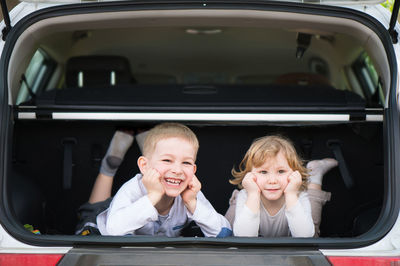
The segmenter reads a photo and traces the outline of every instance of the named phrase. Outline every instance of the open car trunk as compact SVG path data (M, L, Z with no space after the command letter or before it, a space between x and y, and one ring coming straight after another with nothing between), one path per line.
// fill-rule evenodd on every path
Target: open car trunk
M259 2L250 4L211 2L204 7L195 2L166 4L150 2L146 3L101 3L44 9L17 24L9 34L2 60L3 87L8 95L9 107L4 116L8 129L2 138L8 140L3 180L2 222L12 235L26 242L41 245L143 245L208 244L224 246L252 246L357 247L376 241L384 235L398 217L393 208L397 198L389 148L396 127L388 110L390 94L394 90L396 69L393 50L387 32L377 21L354 10L329 7ZM269 134L279 134L291 138L304 161L331 157L339 160L339 166L325 175L322 189L332 193L332 199L323 207L320 237L307 239L281 238L239 238L215 239L195 238L196 231L193 227L184 238L172 239L152 237L93 237L73 236L77 221L76 210L87 200L112 135L119 128L148 128L164 121L177 121L188 125L198 136L200 144L197 163L197 174L202 184L202 191L219 213L225 214L234 187L229 182L232 168L237 167L253 140ZM113 192L138 172L136 161L140 153L135 143L129 150L114 180ZM42 234L34 235L23 227L29 223Z
M288 137L294 141L297 149L304 159L334 157L335 152L340 151L348 168L348 176L342 176L339 167L331 171L324 177L324 190L332 192L332 199L324 207L322 216L321 237L354 237L369 230L378 219L384 197L383 180L382 124L378 123L352 123L352 124L309 126L304 125L291 127L268 125L190 125L198 137L201 144L197 160L198 170L197 175L202 184L202 191L219 213L225 213L228 207L228 202L234 187L229 182L232 167L238 165L253 140L261 136L277 133ZM77 122L49 121L17 121L14 131L13 176L9 184L16 217L22 224L33 224L44 234L73 234L77 220L76 213L80 205L87 201L99 169L101 160L115 129L122 125L136 127L135 123L96 122L92 121ZM136 161L140 154L138 146L133 144L127 155L114 180L114 192L138 172ZM72 180L68 180L66 175L67 171L72 171ZM64 165L71 159L72 165Z

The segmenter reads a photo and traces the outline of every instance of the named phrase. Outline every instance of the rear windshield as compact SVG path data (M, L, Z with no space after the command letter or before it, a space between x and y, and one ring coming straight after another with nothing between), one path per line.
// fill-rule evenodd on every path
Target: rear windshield
M384 98L381 81L368 54L360 49L359 43L347 35L324 36L282 30L258 28L206 27L175 28L115 29L111 32L107 30L90 30L50 35L43 39L43 47L34 52L31 60L21 78L21 86L15 103L22 105L61 105L144 106L221 107L230 106L275 107L279 106L294 107L358 109L383 106ZM337 51L329 45L334 42L348 42L353 41L351 49L358 51L358 56L353 58L348 65L341 66L334 60L335 56L350 56L350 52ZM78 51L84 55L72 55L58 61L50 55L55 52L66 53L60 48L51 46L51 52L46 46L49 39L65 43L67 38L74 39L67 53ZM111 45L115 46L110 54L108 46L91 51L90 44L99 46L110 33L114 40ZM331 49L336 55L320 51L318 45ZM123 42L116 42L123 37L128 36Z

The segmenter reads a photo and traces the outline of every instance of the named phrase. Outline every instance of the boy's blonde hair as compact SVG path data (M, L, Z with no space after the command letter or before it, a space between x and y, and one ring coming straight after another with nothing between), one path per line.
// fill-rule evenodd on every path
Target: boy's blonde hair
M286 138L278 135L272 135L259 138L254 141L245 155L239 166L239 171L237 171L233 168L231 172L234 178L229 181L231 184L238 185L239 188L242 188L241 182L247 173L252 171L253 168L262 166L269 158L277 156L277 155L281 150L288 162L288 164L293 171L299 171L302 177L302 184L300 188L300 192L306 190L308 182L308 176L307 169L303 166L303 162L297 153L292 142Z
M198 148L199 150L199 143L197 138L193 131L186 126L182 124L176 123L162 123L152 128L148 133L144 141L143 150L143 155L149 157L147 156L151 156L155 149L156 145L160 140L168 138L181 138L187 141L192 144L195 151L195 159L196 159Z

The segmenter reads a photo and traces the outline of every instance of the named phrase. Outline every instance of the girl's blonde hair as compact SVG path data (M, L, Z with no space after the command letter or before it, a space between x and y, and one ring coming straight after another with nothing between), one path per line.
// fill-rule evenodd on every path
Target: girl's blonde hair
M161 123L152 128L148 133L144 141L143 150L143 155L148 157L152 155L155 149L156 145L160 140L168 138L180 138L186 140L193 145L195 152L195 159L199 148L199 143L197 138L193 131L186 126L182 124L176 123Z
M262 166L269 158L274 157L281 151L284 155L288 162L288 164L293 171L299 171L302 177L302 184L300 188L300 192L306 190L308 182L308 174L307 170L303 165L303 161L297 153L292 142L287 138L277 135L271 135L256 139L252 144L239 165L239 171L236 171L234 167L231 172L234 178L229 181L231 184L236 185L240 188L242 188L241 182L247 173L252 171L253 168Z

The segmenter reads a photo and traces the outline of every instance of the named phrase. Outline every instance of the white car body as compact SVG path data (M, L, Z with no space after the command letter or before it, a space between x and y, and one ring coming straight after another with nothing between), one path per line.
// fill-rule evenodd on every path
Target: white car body
M396 222L392 228L383 238L372 244L358 248L328 249L318 249L325 257L347 257L348 260L354 262L352 259L356 258L355 263L362 263L363 259L367 259L368 262L375 263L382 258L385 263L394 259L397 263L400 261L400 217L398 217ZM57 254L64 255L74 248L68 245L52 246L26 244L15 238L2 226L0 228L0 253L4 255L7 254L15 254L16 257L20 254ZM337 5L363 12L377 19L385 28L389 28L391 13L378 3L357 3L356 5L351 3L347 4L340 2L339 4L329 3L327 4ZM10 11L11 26L14 26L26 16L38 10L64 4L63 2L54 2L42 3L33 1L31 2L21 2ZM392 45L396 54L397 64L400 62L400 43L397 43ZM399 87L397 83L397 107L400 108ZM5 41L3 39L0 43L0 51L2 51L5 45ZM399 24L396 24L395 31L400 32ZM2 30L5 26L4 20L0 24ZM12 104L12 99L10 98L8 103ZM399 73L397 73L397 82L399 79ZM177 115L172 118L177 120ZM182 120L188 119L183 116ZM0 256L0 262L2 261L1 254ZM220 119L216 117L216 122ZM199 120L203 119L200 116ZM248 119L245 116L244 120ZM168 121L168 118L163 119Z

